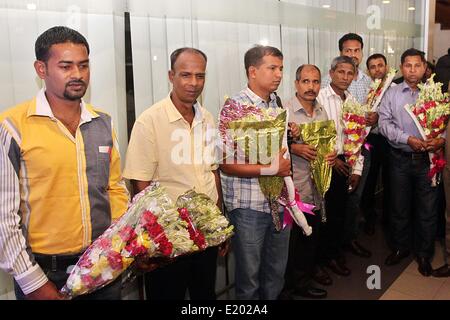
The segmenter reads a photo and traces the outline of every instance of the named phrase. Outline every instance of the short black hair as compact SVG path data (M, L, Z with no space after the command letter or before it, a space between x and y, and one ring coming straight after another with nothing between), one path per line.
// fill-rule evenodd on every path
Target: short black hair
M386 57L382 54L378 53L375 53L368 57L368 59L366 61L366 66L368 70L369 68L369 61L377 59L381 59L380 58L384 60L384 61L387 66L387 61Z
M283 55L281 51L275 47L269 46L255 45L255 46L249 49L245 54L244 59L244 63L247 76L248 78L248 71L251 66L258 67L260 66L264 57L268 55L276 57L283 59Z
M348 41L349 40L355 40L361 43L361 49L363 49L364 45L362 37L357 34L353 33L348 33L339 39L339 44L338 42L339 47L339 51L342 52L344 42Z
M37 60L42 61L46 63L50 56L50 49L52 45L69 42L76 44L81 44L85 46L88 54L90 53L89 45L85 37L77 31L67 27L63 26L56 26L47 30L38 37L35 43L35 55Z
M319 68L315 65L309 64L304 64L300 66L299 66L296 71L296 81L299 81L301 78L301 74L302 70L306 67L312 67L318 71L319 75L320 76L321 76L321 72Z
M198 49L190 47L185 47L177 49L171 53L170 58L170 66L171 70L174 70L174 66L179 56L184 52L186 52L198 54L202 56L204 59L206 63L207 61L207 57L205 53Z
M414 48L409 48L411 49L407 49L401 56L401 63L402 65L405 61L406 57L413 56L418 56L420 57L422 62L426 64L427 62L425 58L425 53L422 51L418 50Z

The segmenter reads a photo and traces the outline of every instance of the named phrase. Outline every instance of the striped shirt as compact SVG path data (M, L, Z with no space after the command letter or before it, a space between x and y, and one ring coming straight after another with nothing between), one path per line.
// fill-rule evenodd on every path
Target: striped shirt
M224 203L228 211L231 211L238 208L246 209L250 209L261 212L270 213L270 209L269 202L261 191L258 180L258 178L250 178L231 176L221 172L221 180L223 192ZM248 88L246 88L233 97L231 99L242 104L249 105L254 105L260 108L274 108L278 107L275 93L270 94L270 102L265 101ZM287 147L287 141L285 136L282 144Z
M110 116L95 110L88 104L81 103L81 119L74 138L67 128L53 115L43 89L34 99L10 109L0 115L0 245L0 268L13 276L25 294L32 292L41 287L47 280L43 271L35 262L33 253L56 255L79 254L110 226L111 220L119 217L126 211L128 200L128 193L121 179L120 166L120 159L116 137Z
M321 89L317 98L318 102L323 106L327 113L330 120L334 120L336 127L337 134L336 141L336 150L338 155L342 155L344 152L343 148L345 136L344 131L344 125L342 119L342 106L344 102L339 95L335 93L330 84L326 87ZM362 173L364 158L364 156L360 155L358 160L357 160L353 169L353 174L361 175ZM346 99L355 99L347 90L345 93Z
M370 77L365 73L362 70L358 69L358 75L356 79L354 79L348 89L352 96L361 104L365 104L367 101L367 97L372 81ZM331 82L331 78L328 73L327 76L323 77L321 85L322 89L327 87Z

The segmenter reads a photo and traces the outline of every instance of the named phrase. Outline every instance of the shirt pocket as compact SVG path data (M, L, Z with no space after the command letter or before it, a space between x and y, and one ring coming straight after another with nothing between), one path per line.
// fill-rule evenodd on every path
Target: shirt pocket
M97 158L96 179L96 183L97 187L98 187L105 191L107 190L109 182L110 168L110 157L109 153L99 153Z

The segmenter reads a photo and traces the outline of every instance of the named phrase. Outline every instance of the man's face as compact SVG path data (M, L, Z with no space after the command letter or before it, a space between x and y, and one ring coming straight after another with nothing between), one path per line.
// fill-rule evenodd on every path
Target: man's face
M375 59L371 59L368 63L368 71L372 80L380 79L384 79L386 75L387 71L387 66L383 58L377 58Z
M279 57L269 55L263 56L262 63L257 67L251 66L249 69L249 76L253 81L255 86L260 90L269 93L271 93L277 90L281 82L283 74L283 60Z
M347 56L353 59L357 67L359 66L362 60L363 54L362 50L362 46L360 42L356 40L348 40L343 43L343 47L341 52L341 56Z
M300 75L300 79L295 81L295 86L298 97L303 100L308 101L314 101L317 97L320 90L321 80L320 74L315 68L306 66L302 70Z
M90 77L89 58L86 47L81 44L76 44L70 42L55 44L50 47L48 62L35 61L35 67L39 77L45 81L46 88L46 92L65 100L76 101L84 96L89 84Z
M169 70L169 79L173 86L172 93L176 95L181 102L188 104L194 104L204 88L206 72L206 62L202 54L186 51L179 55L173 67L173 70Z
M404 61L400 68L402 72L404 78L407 83L411 84L416 85L420 82L424 75L426 68L426 64L422 61L420 56L407 56Z
M339 89L343 91L347 90L353 80L355 73L354 69L352 65L348 63L341 63L339 64L338 64L335 70L330 70L331 83Z

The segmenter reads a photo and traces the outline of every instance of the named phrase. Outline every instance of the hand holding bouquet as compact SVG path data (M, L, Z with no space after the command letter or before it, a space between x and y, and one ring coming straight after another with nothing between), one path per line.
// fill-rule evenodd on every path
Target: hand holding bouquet
M281 108L259 108L255 106L241 104L228 98L220 114L219 131L224 142L229 148L236 149L236 158L244 163L259 164L269 164L272 160L280 151L282 147L284 135L287 135L287 111ZM258 180L261 191L268 200L271 208L271 213L276 229L279 230L282 228L278 212L280 198L284 187L287 187L288 200L281 204L288 206L294 219L303 229L308 236L312 231L303 214L296 204L295 199L295 191L292 179L291 177L280 177L272 175L262 176Z
M179 213L168 196L164 192L162 188L155 182L135 196L126 213L109 227L84 253L71 272L66 284L61 291L70 297L92 292L112 282L139 257L165 257L172 258L198 249L190 238L187 228L187 223L179 218Z

